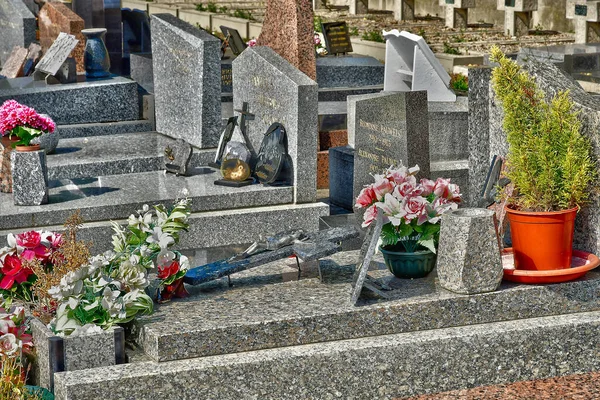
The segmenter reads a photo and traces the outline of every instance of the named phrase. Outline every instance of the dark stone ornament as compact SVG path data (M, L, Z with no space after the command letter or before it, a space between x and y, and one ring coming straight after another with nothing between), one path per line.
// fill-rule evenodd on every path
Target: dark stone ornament
M285 129L282 124L275 122L268 129L261 144L257 157L257 161L255 166L254 173L260 183L267 184L273 184L282 178L282 170L289 170L289 157L287 153L287 137L285 133Z
M84 62L87 78L102 78L110 76L110 61L108 51L104 42L104 37L107 31L107 28L95 28L91 29L85 29L80 32L86 37L86 42L84 58Z

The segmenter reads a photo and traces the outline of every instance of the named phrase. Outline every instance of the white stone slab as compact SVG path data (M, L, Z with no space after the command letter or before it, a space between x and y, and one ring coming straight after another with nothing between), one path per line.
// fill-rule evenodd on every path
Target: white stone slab
M40 71L54 76L67 58L68 58L78 42L74 35L71 35L61 32L55 40L44 56L39 62L36 67L36 71Z
M392 30L388 32L383 32L386 42L386 56L384 86L384 91L410 91L427 90L429 101L456 101L456 95L449 87L450 77L422 37L405 31Z

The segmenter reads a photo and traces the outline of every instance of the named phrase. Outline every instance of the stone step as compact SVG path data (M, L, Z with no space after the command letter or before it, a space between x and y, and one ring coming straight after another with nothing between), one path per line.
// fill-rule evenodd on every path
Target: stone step
M61 125L57 126L57 131L59 135L60 139L77 138L95 136L102 136L115 135L127 133L147 132L155 130L154 129L152 122L148 120L134 120L130 121L109 122L99 123L89 123L81 124Z
M66 139L61 139L55 153L47 157L48 180L85 178L109 175L126 174L160 170L164 169L164 148L175 140L156 132L137 132L139 133L116 134L105 136L97 136ZM214 159L215 149L194 149L190 166L196 166L205 165Z
M229 288L227 279L187 289L194 295L184 301L158 306L152 316L138 320L139 334L138 343L153 360L159 362L339 340L470 325L492 322L600 310L600 272L589 272L584 280L552 286L533 286L504 283L497 292L468 296L456 294L440 288L435 272L419 280L402 280L394 278L387 270L380 255L376 256L370 273L395 289L389 294L394 300L383 302L367 298L357 307L350 304L350 285L359 251L339 253L321 261L320 272L323 282L319 281L319 270L307 268L303 271L301 280L281 283L297 272L295 263L286 260L243 273L231 275L233 288ZM200 253L200 260L196 261L196 265L214 261L206 258Z
M60 85L47 85L42 81L33 81L32 77L5 79L0 80L0 104L9 99L14 99L35 109L40 113L48 114L59 125L104 122L138 120L140 116L137 83L130 79L114 75L108 78Z
M600 370L600 338L597 334L600 324L600 311L552 316L360 338L167 362L143 362L55 374L55 392L57 400L74 399L192 399L207 398L224 400L235 399L377 399L388 400L404 396L493 384L504 383ZM444 319L450 308L438 309L438 315ZM389 323L401 322L402 316L394 318L390 316ZM242 341L250 341L252 336L248 335Z

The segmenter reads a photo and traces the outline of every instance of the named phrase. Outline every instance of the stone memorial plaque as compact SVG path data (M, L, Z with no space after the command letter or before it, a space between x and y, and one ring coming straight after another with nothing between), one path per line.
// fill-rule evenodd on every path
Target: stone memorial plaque
M74 35L71 35L61 32L44 56L36 66L35 70L51 75L55 75L62 65L70 55L73 50L76 46L78 42Z
M25 63L27 58L28 50L22 47L15 46L9 57L1 69L0 73L8 78L15 78L19 77L24 76L23 69Z
M229 37L228 44L232 51L236 56L240 55L247 45L244 41L239 33L236 29L230 28L224 26L220 26L220 29L226 38Z
M246 131L248 140L247 145L254 154L259 149L268 128L275 122L279 122L285 127L288 144L288 153L291 158L292 172L291 182L294 187L294 202L299 203L314 202L316 198L316 178L315 169L317 152L318 104L318 85L272 50L264 46L249 47L233 61L233 94L235 110L243 110L244 103L248 103L246 110L250 110L256 116L252 119L246 118L247 130L241 122L242 132Z
M178 139L166 147L164 151L164 163L166 171L178 175L187 175L188 166L192 155L192 149L189 143L182 139Z
M356 266L352 287L351 304L356 305L367 277L367 273L373 256L375 253L380 234L383 226L383 212L378 212L374 223L369 226L359 254L359 259Z
M451 5L455 4L455 0L445 0L445 3Z
M428 108L426 91L414 92L379 93L354 96L348 96L348 127L349 143L354 145L355 150L354 161L354 171L353 198L356 198L364 186L373 182L372 174L380 174L388 167L401 164L408 167L419 165L420 169L419 178L429 178L430 172Z
M577 4L575 6L575 15L578 16L587 16L587 5L583 5Z
M231 60L221 60L221 91L224 93L232 93L233 89L233 84L232 65Z
M260 183L269 184L276 182L279 178L287 156L287 139L285 133L285 128L280 123L273 123L268 129L261 144L258 154L254 172Z
M515 7L515 0L505 0L505 6L508 7Z
M349 33L347 25L345 21L338 22L322 23L322 30L325 41L325 43L328 54L334 54L349 53L353 51Z
M152 14L151 20L156 126L157 131L176 138L181 138L198 148L213 148L217 146L221 127L221 80L220 49L221 43L219 39L169 14Z

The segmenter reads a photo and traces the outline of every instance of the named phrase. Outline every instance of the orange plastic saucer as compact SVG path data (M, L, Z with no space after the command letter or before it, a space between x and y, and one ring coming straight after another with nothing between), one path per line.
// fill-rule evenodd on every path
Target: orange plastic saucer
M507 248L503 250L502 257L504 272L504 279L509 281L528 284L558 283L565 282L577 279L583 276L589 271L600 265L600 260L596 255L586 252L578 250L573 250L572 257L571 268L552 270L534 271L536 270L518 270L514 269L514 262L512 248Z

